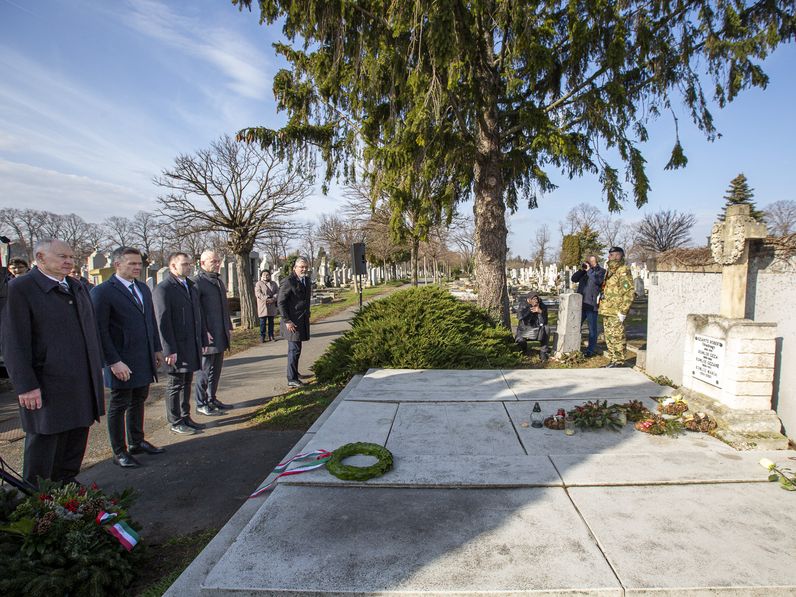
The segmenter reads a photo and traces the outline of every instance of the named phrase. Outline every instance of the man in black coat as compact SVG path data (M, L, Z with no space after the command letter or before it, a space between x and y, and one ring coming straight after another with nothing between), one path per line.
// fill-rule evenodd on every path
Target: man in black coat
M187 254L179 252L170 255L168 259L170 272L164 280L156 286L153 296L157 324L169 377L166 400L167 416L173 432L181 434L193 434L197 430L204 429L206 425L193 421L190 417L190 394L194 372L201 368L202 347L206 344L206 334L202 327L202 318L198 294L193 281L189 279L193 264Z
M140 275L143 265L140 250L130 247L120 247L111 253L111 263L116 272L110 279L93 288L90 292L94 307L105 361L104 375L106 387L111 389L107 417L109 440L114 453L113 463L125 468L138 467L139 463L132 454L140 453L158 454L166 451L144 440L144 406L151 382L157 379L157 370L162 364L162 349L157 329L151 292L147 286L135 279Z
M299 387L303 385L299 377L298 367L303 341L310 339L310 309L311 283L307 274L309 264L307 259L303 257L298 257L290 275L281 282L277 302L278 309L280 316L280 329L282 336L288 340L288 358L287 371L288 387Z
M219 275L221 261L214 251L206 250L200 257L200 271L193 279L200 301L204 328L208 334L208 345L203 349L202 366L195 376L195 396L198 412L205 415L215 415L222 414L222 410L232 408L217 399L217 390L223 365L224 351L229 349L232 326L227 297L227 290Z
M79 472L88 439L89 427L104 414L104 395L101 375L102 358L93 307L87 290L68 276L74 263L74 253L70 246L59 240L47 239L38 241L34 249L38 267L26 274L10 281L6 307L3 314L2 346L8 372L18 396L22 426L26 433L24 452L23 478L34 486L38 484L38 477L55 481L71 482Z

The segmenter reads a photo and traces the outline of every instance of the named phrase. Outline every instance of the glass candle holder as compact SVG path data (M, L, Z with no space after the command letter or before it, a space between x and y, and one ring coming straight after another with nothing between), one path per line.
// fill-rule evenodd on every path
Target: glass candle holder
M573 417L569 416L566 416L564 422L564 434L570 436L575 434L575 426Z

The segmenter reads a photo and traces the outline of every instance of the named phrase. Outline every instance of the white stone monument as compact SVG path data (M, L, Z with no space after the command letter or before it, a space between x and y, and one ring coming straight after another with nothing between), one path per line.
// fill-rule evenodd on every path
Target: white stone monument
M568 292L559 296L559 309L557 327L557 334L555 346L555 355L558 359L563 355L575 351L579 351L581 346L581 325L582 295L575 292Z
M749 205L735 205L727 208L725 221L714 224L711 239L711 250L714 260L723 267L720 314L688 314L687 319L683 368L683 387L717 401L731 433L770 433L772 443L766 443L765 447L776 447L776 443L786 439L779 434L781 423L772 409L772 402L777 324L754 321L746 318L746 298L750 240L766 238L766 226L751 218Z

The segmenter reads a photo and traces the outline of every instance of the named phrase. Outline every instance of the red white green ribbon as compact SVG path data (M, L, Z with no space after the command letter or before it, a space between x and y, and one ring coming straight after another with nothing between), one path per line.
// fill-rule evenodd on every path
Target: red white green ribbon
M321 449L311 452L298 454L287 460L279 464L272 472L272 474L278 473L276 477L271 481L266 483L267 479L259 486L255 492L250 495L250 499L258 496L273 488L280 477L294 475L316 469L324 466L331 456L331 452ZM287 468L292 462L311 461L310 463L287 470Z
M124 521L120 521L111 525L104 526L105 530L115 537L127 551L131 551L136 546L140 539L139 535ZM102 525L110 521L118 514L101 511L96 518L97 525Z

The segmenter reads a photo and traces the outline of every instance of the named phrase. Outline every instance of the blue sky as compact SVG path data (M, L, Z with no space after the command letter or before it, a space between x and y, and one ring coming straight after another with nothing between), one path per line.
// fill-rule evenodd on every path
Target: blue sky
M281 32L258 25L258 13L241 12L225 0L164 1L148 0L90 0L50 1L0 0L0 207L30 207L63 213L74 212L93 222L111 215L129 216L139 209L155 209L158 190L150 181L180 153L194 152L219 136L256 123L276 127L284 118L276 114L270 82L281 65L270 47ZM780 199L796 199L793 176L796 133L793 102L796 95L796 47L792 44L779 49L763 64L772 79L767 91L752 90L713 116L723 137L712 144L680 113L680 136L690 162L685 170L663 171L675 138L670 116L650 127L651 141L645 149L652 186L649 205L639 212L631 203L619 217L630 223L645 212L671 207L696 214L695 239L706 237L730 180L743 170L754 190L758 207ZM556 174L559 189L541 199L538 210L523 208L511 218L511 251L528 257L536 227L547 222L556 237L559 221L572 206L584 201L605 210L598 181L593 176L571 181ZM299 218L310 221L320 212L335 212L340 191L333 188L329 197L316 192Z

